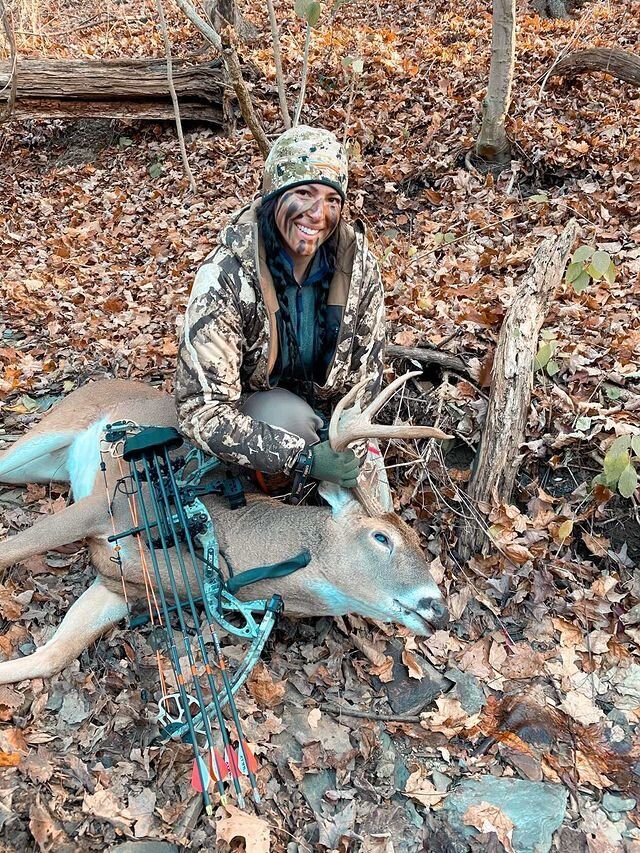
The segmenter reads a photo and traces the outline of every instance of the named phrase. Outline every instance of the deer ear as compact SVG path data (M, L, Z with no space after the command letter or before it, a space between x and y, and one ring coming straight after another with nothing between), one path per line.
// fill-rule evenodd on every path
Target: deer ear
M352 490L345 489L331 482L323 481L319 485L318 490L320 495L330 506L332 511L332 515L335 516L344 512L353 505L359 506L358 502L353 495Z

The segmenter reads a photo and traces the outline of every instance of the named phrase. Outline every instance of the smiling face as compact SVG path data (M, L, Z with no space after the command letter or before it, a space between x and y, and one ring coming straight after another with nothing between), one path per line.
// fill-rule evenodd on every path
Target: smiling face
M318 249L336 229L341 215L342 201L340 194L330 186L316 183L308 183L293 188L282 193L278 200L275 211L275 221L286 249L295 264L308 262Z

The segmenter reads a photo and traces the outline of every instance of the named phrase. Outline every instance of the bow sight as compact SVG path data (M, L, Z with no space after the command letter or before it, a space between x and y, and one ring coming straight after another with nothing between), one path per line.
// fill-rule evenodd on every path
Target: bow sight
M137 542L147 598L148 618L128 621L132 627L150 619L152 626L152 644L155 648L163 694L159 704L159 719L164 737L188 738L195 751L192 785L202 793L207 814L213 812L208 787L214 779L222 801L226 802L224 781L230 777L240 806L244 804L239 775L248 776L256 803L259 799L255 775L258 766L246 743L233 697L257 662L284 604L277 594L269 600L239 601L233 593L239 588L262 578L284 575L308 563L307 553L285 563L253 569L225 580L220 568L220 553L213 523L201 496L223 495L233 509L245 505L241 481L227 472L219 461L191 448L184 456L176 455L184 441L175 428L142 427L130 422L117 422L106 427L100 453L108 453L118 460L121 475L110 495L104 460L101 465L107 488L110 512L116 492L127 497L133 526L129 529L109 536L114 545L114 559L120 567L124 594L127 599L126 583L120 558L121 540L131 537ZM230 676L214 626L251 643L240 667ZM178 692L168 692L159 651L164 648L169 656ZM202 603L204 620L212 638L213 656L206 648L196 604ZM179 650L170 621L173 615L178 619L183 655ZM222 710L227 704L235 731L233 739ZM215 740L211 723L215 718L223 748ZM128 464L128 473L123 469L122 460ZM180 663L186 657L188 668Z

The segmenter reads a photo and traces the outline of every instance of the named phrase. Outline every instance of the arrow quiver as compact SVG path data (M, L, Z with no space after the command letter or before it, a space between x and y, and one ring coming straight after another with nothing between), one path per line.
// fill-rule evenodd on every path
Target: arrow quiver
M208 788L214 782L222 799L226 801L224 782L230 777L240 806L244 801L238 776L247 774L255 801L259 800L255 776L256 762L244 739L234 696L257 662L284 604L277 594L269 600L239 601L231 591L263 578L284 575L309 563L305 553L287 563L251 569L226 581L221 571L219 547L212 519L201 498L207 494L225 497L232 509L245 505L241 481L228 473L218 459L206 457L197 448L178 455L184 441L176 429L163 427L141 427L128 421L107 425L101 449L118 460L121 475L109 497L109 507L118 492L129 502L132 527L108 537L114 544L114 560L120 564L120 541L130 536L137 541L147 597L148 616L129 620L132 628L150 620L153 626L152 643L155 649L164 693L160 701L158 717L164 737L189 739L195 750L192 784L202 793L207 811L212 811ZM242 662L233 674L228 671L216 632L216 626L250 644ZM178 690L172 693L166 689L159 652L162 648L167 652ZM203 608L203 619L211 635L212 652L206 646L197 605ZM233 742L222 709L227 705L235 730ZM181 640L177 640L170 620L178 621ZM217 723L219 737L214 737L213 726ZM125 594L127 585L121 569Z

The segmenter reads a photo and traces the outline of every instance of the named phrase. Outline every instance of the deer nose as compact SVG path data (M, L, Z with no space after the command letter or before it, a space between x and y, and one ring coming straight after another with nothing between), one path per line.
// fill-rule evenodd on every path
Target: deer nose
M418 609L423 613L428 611L432 614L428 621L436 627L441 628L446 627L449 621L449 613L445 604L440 599L424 598L418 602Z

